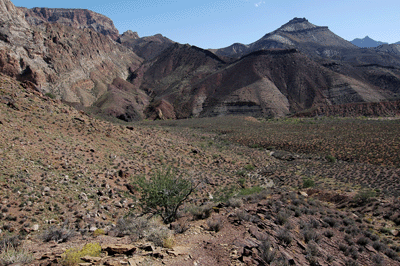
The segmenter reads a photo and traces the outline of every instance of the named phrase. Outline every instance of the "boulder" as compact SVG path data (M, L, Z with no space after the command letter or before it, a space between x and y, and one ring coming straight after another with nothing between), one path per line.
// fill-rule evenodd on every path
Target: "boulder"
M110 244L102 246L102 250L108 253L108 255L120 254L131 255L137 250L137 247L133 245L119 244Z

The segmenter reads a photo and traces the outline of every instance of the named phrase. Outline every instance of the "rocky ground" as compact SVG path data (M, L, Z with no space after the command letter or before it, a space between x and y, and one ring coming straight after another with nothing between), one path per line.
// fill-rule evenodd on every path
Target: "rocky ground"
M332 160L313 154L299 154L277 150L245 146L223 138L221 134L201 128L185 127L152 123L120 124L97 119L36 91L27 84L21 84L6 76L0 76L0 196L1 200L0 227L0 263L7 265L15 262L28 261L17 265L74 265L73 257L82 256L81 265L399 265L399 217L397 196L399 173L398 168ZM165 166L171 166L198 185L196 190L179 210L177 221L165 226L158 217L141 211L139 192L131 185L137 176L150 176ZM254 122L252 118L241 118Z

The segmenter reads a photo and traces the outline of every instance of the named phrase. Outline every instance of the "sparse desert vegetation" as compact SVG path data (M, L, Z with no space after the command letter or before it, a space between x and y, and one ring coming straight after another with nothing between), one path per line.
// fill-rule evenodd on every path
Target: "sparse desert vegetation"
M84 262L88 265L109 265L113 263L128 263L139 265L284 265L294 263L298 265L399 265L399 175L397 145L398 120L373 120L354 118L289 119L261 121L246 117L233 117L133 123L115 123L97 119L29 88L25 88L10 78L0 76L0 123L0 194L1 198L0 221L0 260L2 264L22 263L28 265L77 265ZM391 153L390 161L385 159Z

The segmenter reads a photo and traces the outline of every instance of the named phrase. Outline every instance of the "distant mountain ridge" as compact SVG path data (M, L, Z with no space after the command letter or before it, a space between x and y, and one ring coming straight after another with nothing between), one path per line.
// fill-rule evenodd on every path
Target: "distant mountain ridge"
M292 48L296 48L303 52L304 52L311 56L319 56L322 54L335 54L330 50L334 50L342 48L357 48L356 46L333 33L325 26L317 26L311 23L306 18L294 18L276 30L263 36L262 38L255 42L247 45L237 43L225 48L211 50L215 53L220 56L240 57L244 55L258 50L280 48L284 48L288 49Z
M0 0L0 72L25 82L42 93L49 93L79 109L100 115L113 117L126 121L146 119L174 119L234 115L247 115L257 117L281 117L319 108L348 104L382 102L400 98L400 45L382 45L372 49L361 49L330 31L328 27L314 25L304 18L294 18L273 32L266 34L256 42L246 45L237 43L223 49L205 50L195 46L179 44L159 34L141 38L136 32L128 31L120 35L109 18L88 10L77 9L17 8L8 0Z
M384 44L389 44L386 42L376 41L372 39L368 36L367 36L362 39L358 38L357 38L351 41L351 43L361 48L372 48L377 47Z

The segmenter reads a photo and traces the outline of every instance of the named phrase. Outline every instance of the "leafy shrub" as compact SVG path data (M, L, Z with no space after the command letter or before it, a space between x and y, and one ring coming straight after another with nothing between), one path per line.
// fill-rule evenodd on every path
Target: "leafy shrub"
M336 158L335 157L331 155L327 155L326 157L327 161L331 163L335 163L336 162Z
M176 234L181 234L187 231L190 227L190 226L187 220L185 219L183 220L182 220L176 223L173 228L169 228L173 230L174 230Z
M3 249L2 250L0 254L0 265L8 265L15 264L22 265L27 264L33 261L34 259L33 254L24 249L17 248L13 246L9 245L11 246L8 246Z
M101 252L101 248L100 244L96 243L88 243L81 249L76 248L72 248L68 249L62 254L60 263L65 266L71 266L76 265L82 262L80 258L84 257L85 256L91 256L95 257L99 256Z
M175 244L175 239L173 235L169 235L168 237L163 240L163 247L165 248L169 248L169 249L173 248L173 247Z
M239 191L238 195L241 196L247 196L253 194L260 193L263 189L262 187L256 186L254 187L248 188L244 188Z
M263 189L259 192L252 194L244 196L243 199L244 200L251 203L255 203L258 202L263 199L267 198L267 197L270 193L271 192L267 189L265 189L261 188ZM258 191L258 186L257 189Z
M105 235L105 230L103 229L97 229L93 232L93 236L96 236L94 237L101 235Z
M220 189L215 193L216 197L214 197L214 201L217 202L225 202L227 201L234 196L237 192L237 186L233 185L229 185L231 186L225 186Z
M165 223L170 223L176 219L178 209L188 198L195 188L192 182L179 176L170 168L157 171L149 181L143 176L137 178L135 182L141 194L141 204L144 211L152 211L160 215Z
M303 178L303 188L307 188L314 187L315 185L315 183L313 179L309 178L305 178L304 180Z
M245 169L249 171L253 171L255 168L255 166L251 164L248 164L244 166Z
M44 231L44 232L41 236L42 240L45 242L54 241L58 243L60 243L68 241L68 240L76 235L76 232L72 230L64 228L57 227L55 226L51 226L51 227Z
M51 93L47 93L44 95L52 99L55 99L57 97L53 94Z
M242 169L236 172L236 173L238 176L245 177L247 173L246 170Z

